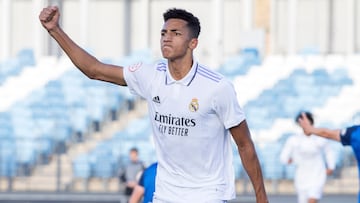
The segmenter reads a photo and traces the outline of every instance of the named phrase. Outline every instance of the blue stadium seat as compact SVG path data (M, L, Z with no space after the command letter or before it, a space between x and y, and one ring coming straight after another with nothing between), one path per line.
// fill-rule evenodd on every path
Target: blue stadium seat
M19 169L19 171L18 175L23 175L27 176L31 175L32 171L36 164L38 152L37 154L37 146L36 146L34 141L30 139L17 139L16 142L16 162Z
M258 148L259 158L262 166L264 178L267 179L273 180L277 180L283 178L284 171L284 167L282 163L280 161L279 156L282 149L282 145L278 142L273 142L271 143L267 143L264 147Z
M0 141L0 176L3 177L13 177L17 174L17 170L16 159L14 159L14 154L16 154L15 140L11 138L1 138Z
M90 163L89 156L86 154L82 154L74 159L72 165L73 173L73 177L76 178L80 178L87 179L91 177L92 176L92 172Z
M304 68L297 68L287 78L279 80L273 87L266 89L256 98L249 101L244 106L245 113L249 116L247 120L250 126L255 129L266 129L272 126L274 121L278 118L292 118L300 111L304 109L311 109L316 107L320 107L331 97L338 95L343 87L353 83L345 71L339 70L335 71L340 73L335 77L324 68L315 69L312 73L307 73Z
M12 76L16 76L20 74L22 70L26 67L34 67L35 63L35 61L34 54L32 49L21 49L17 54L15 58L10 58L0 62L0 85L4 83L8 78Z
M0 139L5 138L11 138L14 132L14 131L11 119L11 115L10 113L6 111L7 112L0 112Z
M95 157L94 170L94 176L97 177L106 179L109 178L114 177L116 176L117 168L117 160L116 158L112 156L112 153L107 143L103 142L97 146L94 152L93 152Z
M20 64L18 59L14 58L13 58L5 60L1 63L0 64L0 70L2 74L6 79L5 80L9 77L18 75L21 72L22 68Z
M330 74L333 82L335 83L333 84L338 84L340 86L347 85L351 85L353 84L353 80L349 77L349 74L346 68L347 67L341 67L337 68Z
M239 54L228 59L219 67L218 71L223 74L229 78L233 78L239 75L244 75L249 71L251 67L262 64L261 63L261 58L260 58L258 49L250 47L248 48L244 48Z
M20 65L23 67L27 66L31 67L35 67L36 63L33 49L27 48L20 50L17 54L17 56L16 56L19 61Z

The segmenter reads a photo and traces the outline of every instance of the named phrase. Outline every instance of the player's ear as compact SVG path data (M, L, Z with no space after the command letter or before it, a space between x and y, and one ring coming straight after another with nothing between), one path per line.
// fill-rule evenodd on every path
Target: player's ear
M194 49L196 48L198 43L198 39L196 38L192 38L189 43L189 48L193 50Z

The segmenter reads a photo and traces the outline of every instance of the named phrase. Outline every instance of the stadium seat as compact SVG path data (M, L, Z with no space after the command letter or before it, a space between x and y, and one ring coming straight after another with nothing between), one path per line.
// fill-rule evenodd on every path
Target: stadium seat
M80 155L74 159L72 165L73 173L73 177L76 178L88 179L89 178L92 176L92 172L90 164L89 156L87 154L84 154Z
M279 156L282 149L282 145L278 142L274 142L272 143L268 143L264 146L258 148L259 157L262 166L264 178L267 179L273 180L277 180L283 178L284 171L284 167L282 163L280 161Z
M13 176L17 175L17 170L16 159L14 159L14 154L16 154L16 149L15 140L11 138L1 138L0 141L0 176L3 177L15 177Z
M94 172L94 176L97 177L105 179L111 178L116 176L117 168L117 161L115 157L113 157L110 149L105 143L101 143L104 145L98 145L97 148L94 153L96 158L95 157Z
M250 48L244 48L239 54L232 57L226 60L218 69L218 71L226 76L231 79L239 75L244 75L248 72L251 67L257 66L261 64L261 59L259 55L259 51L255 48L254 48L248 47Z
M5 60L0 62L0 85L1 85L10 77L14 77L18 75L23 71L25 67L34 67L35 65L35 61L34 54L32 49L22 49L17 53L16 57L12 58L9 58Z
M37 150L38 150L33 140L29 139L17 139L16 142L16 161L18 168L18 175L23 176L27 176L31 175L32 171L34 168L36 164L38 152Z
M285 118L292 118L300 111L306 109L311 109L317 107L321 107L330 97L334 97L339 94L342 88L347 85L351 85L352 81L347 74L347 72L339 69L339 70L334 71L334 74L338 73L335 77L324 68L321 67L309 73L303 68L297 68L286 78L280 80L271 88L263 90L257 98L249 101L244 105L244 109L248 117L248 121L250 126L255 129L265 129L271 127L276 119Z
M29 66L30 67L35 67L36 63L34 55L34 53L33 49L27 48L25 48L21 50L17 53L17 59L19 60L20 66L25 67Z

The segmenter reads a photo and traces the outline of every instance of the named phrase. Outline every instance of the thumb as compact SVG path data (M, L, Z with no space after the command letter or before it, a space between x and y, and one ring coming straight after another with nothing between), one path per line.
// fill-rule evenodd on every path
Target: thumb
M48 31L53 29L58 26L58 23L60 14L59 10L57 6L50 6L45 8L40 12L39 19L43 27L48 30Z
M43 8L39 15L39 19L44 25L44 23L48 23L52 21L57 21L59 16L58 7L56 6L48 6L50 7Z
M49 12L50 12L47 17L45 21L45 22L49 22L53 19L55 15L59 13L58 11L58 7L56 6L53 6L49 7Z

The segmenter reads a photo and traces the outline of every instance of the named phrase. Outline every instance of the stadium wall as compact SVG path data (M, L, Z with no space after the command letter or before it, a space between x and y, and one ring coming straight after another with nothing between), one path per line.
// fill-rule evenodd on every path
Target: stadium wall
M325 54L330 53L349 54L360 51L360 39L357 35L360 31L360 14L360 2L353 0L243 0L118 0L0 0L0 7L1 12L0 19L0 61L13 56L24 48L34 48L37 57L48 55L57 55L62 54L53 43L38 21L38 14L44 6L52 4L60 5L62 9L62 27L76 42L94 52L99 57L119 58L133 51L150 48L156 56L160 57L159 46L159 33L163 22L162 14L167 8L176 7L184 8L193 12L200 18L202 26L202 32L200 36L200 43L196 53L198 58L212 64L221 63L228 56L236 54L245 46L256 46L263 55L270 54L291 54L310 50ZM264 19L262 24L255 21L265 15L269 17Z

